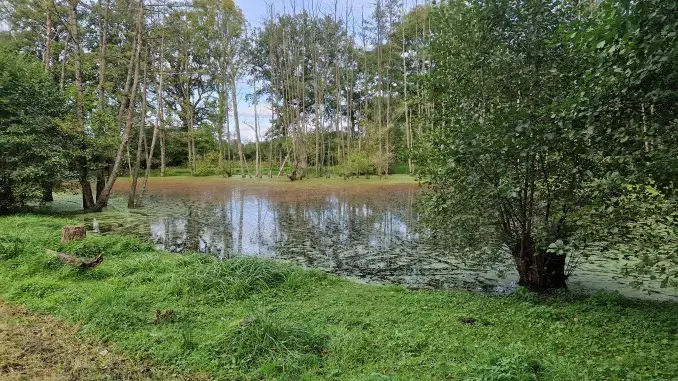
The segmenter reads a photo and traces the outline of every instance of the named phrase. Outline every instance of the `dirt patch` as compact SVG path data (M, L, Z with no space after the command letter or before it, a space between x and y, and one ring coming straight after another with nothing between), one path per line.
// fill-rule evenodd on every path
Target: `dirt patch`
M23 308L8 305L0 300L0 380L182 380L208 380L207 376L191 375L179 375L167 370L124 358L112 347L91 339L84 339L77 335L78 328L63 323L51 317L32 314Z

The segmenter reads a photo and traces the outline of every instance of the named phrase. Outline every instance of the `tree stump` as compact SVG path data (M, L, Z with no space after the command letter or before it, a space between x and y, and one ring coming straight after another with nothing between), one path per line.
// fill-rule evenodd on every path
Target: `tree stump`
M287 177L292 181L296 181L298 179L297 176L297 171L295 170Z
M61 243L67 243L74 240L83 240L86 236L86 231L84 226L62 226L62 234Z

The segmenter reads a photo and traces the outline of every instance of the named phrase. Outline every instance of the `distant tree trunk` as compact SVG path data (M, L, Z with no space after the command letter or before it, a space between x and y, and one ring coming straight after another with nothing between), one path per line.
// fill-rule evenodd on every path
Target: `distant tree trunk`
M40 199L44 202L52 202L54 201L53 194L53 188L51 184L47 184L43 186L42 198Z
M159 63L160 68L159 69L160 72L158 82L156 87L158 96L157 95L156 121L154 127L151 145L146 157L146 165L144 179L141 194L138 201L138 205L140 206L146 191L148 180L150 176L152 167L152 161L154 153L154 149L157 141L162 132L162 126L164 121L163 104L162 95L163 97L163 77L164 71L162 65L164 61L164 31L162 34ZM161 175L165 175L162 172L165 168L161 168Z
M191 136L190 138L192 155L192 165L191 169L193 174L195 175L197 171L197 152L195 142L196 142L195 135L196 127L194 123L195 121L195 117L194 113L196 108L192 105L190 107L190 120L189 122L191 130Z
M255 178L262 178L261 169L261 165L260 142L259 132L258 111L258 107L257 109L258 100L256 100L256 96L255 94L254 109L254 115L255 121L254 125L255 135L255 147L256 151L255 162ZM254 85L254 93L256 94L257 89L256 88L257 83L255 78L253 83Z
M48 2L45 8L46 19L45 28L45 45L43 53L43 60L44 68L45 72L49 73L51 66L51 59L52 51L51 53L52 31L52 13L49 7L51 5L54 3Z
M71 0L69 11L70 35L73 47L76 87L76 113L77 129L81 134L81 148L82 152L77 159L77 164L79 175L79 182L81 186L83 209L90 209L94 204L94 199L89 178L88 158L84 152L86 152L86 137L84 133L84 107L83 84L83 78L81 65L80 46L78 35L77 7L80 0Z
M161 158L160 173L161 177L165 177L166 173L166 133L163 125L160 128L160 138Z
M226 136L226 151L227 171L229 178L233 172L232 171L232 164L231 139L230 123L229 110L228 90L229 86L226 77L223 84L225 90L224 109L225 118Z
M273 138L269 136L268 140L269 146L269 153L268 157L269 163L269 176L267 177L272 178L273 176Z
M60 91L63 95L65 87L65 70L66 62L68 55L68 49L64 48L62 52L63 52L63 57L61 60L61 65L60 76L59 87Z
M98 171L97 170L96 192L96 200L98 203L100 199L104 188L105 188L106 180L106 166L105 166ZM104 205L105 206L107 205L107 201Z
M408 161L408 173L413 176L414 170L412 158L412 135L409 109L408 90L408 80L406 47L405 30L405 5L403 2L401 10L401 19L402 41L403 74L404 101L405 109L405 125L406 141Z
M134 75L133 84L127 110L126 121L121 143L118 149L113 166L108 179L99 199L92 209L92 211L101 211L106 204L111 193L114 184L117 178L129 140L132 126L134 112L134 102L137 92L139 77L140 57L143 22L144 18L143 5L143 0L139 0L138 7L138 17L137 21L135 41L133 45L133 52L131 58L134 68Z
M145 59L144 63L142 100L142 104L139 127L138 140L135 162L131 175L132 179L128 199L128 208L136 208L138 203L136 197L139 174L141 166L141 160L143 152L145 137L145 131L147 104L147 90L148 86L147 67L147 63Z
M51 63L51 51L52 29L52 24L51 11L49 7L49 2L45 9L46 18L45 29L45 46L43 52L43 58L44 70L46 73L50 73ZM51 202L54 200L53 195L53 188L52 184L44 184L42 190L42 198L41 198L43 202Z
M240 126L239 121L237 101L237 91L236 86L235 75L233 74L230 79L231 81L231 93L233 109L235 128L236 136L236 140L240 162L242 178L246 178L247 173L246 172L244 159L243 148L241 138Z
M223 169L224 154L223 139L223 134L224 120L225 116L224 113L225 93L225 89L223 86L219 86L218 95L218 106L217 127L218 149L219 155L218 159L218 163L219 171Z
M314 66L313 64L314 76L313 84L314 88L314 118L315 152L315 176L320 177L320 129L320 103L319 84L320 80L319 76L317 50L317 43L315 40L313 44L314 48L313 53Z
M147 187L148 180L151 174L152 160L157 139L159 132L159 121L157 121L154 128L151 145L146 157L146 164L145 173L141 193L136 203L137 207L141 206L143 198L145 194Z
M109 0L105 1L104 9L102 9L102 1L99 0L99 6L100 10L99 19L99 42L100 46L99 63L99 86L98 84L99 109L103 110L107 104L105 94L106 63L107 46L108 18Z
M378 176L381 178L383 174L382 164L384 160L382 123L383 119L382 112L383 82L382 45L383 37L382 33L383 29L383 21L382 17L378 15L383 9L381 0L377 0L376 4L377 10L374 11L377 12L377 71L377 114L378 136L378 153L377 168Z

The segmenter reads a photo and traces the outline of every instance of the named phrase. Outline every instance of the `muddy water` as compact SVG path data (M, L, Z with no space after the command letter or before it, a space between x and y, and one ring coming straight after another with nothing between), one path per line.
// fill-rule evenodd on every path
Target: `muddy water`
M418 224L416 202L420 189L416 183L357 184L347 182L292 184L288 182L260 183L238 180L204 179L152 179L144 208L128 211L124 197L128 185L123 181L117 183L117 196L105 213L83 216L89 229L103 233L120 232L150 238L159 248L174 252L199 251L221 258L252 256L285 260L304 266L317 268L365 282L402 284L413 287L438 288L460 288L508 293L515 286L516 276L511 267L510 258L503 258L490 266L465 262L431 239ZM569 280L570 288L581 291L616 290L628 296L678 300L678 290L660 289L651 283L650 290L641 291L629 285L631 280L620 276L620 262L599 258L582 264Z

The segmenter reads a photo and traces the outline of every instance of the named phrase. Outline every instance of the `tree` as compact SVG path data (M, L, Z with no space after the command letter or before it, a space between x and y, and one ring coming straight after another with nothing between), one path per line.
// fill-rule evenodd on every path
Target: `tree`
M11 52L7 47L0 47L0 212L4 212L13 207L22 205L28 201L42 197L42 191L46 186L50 188L65 177L68 164L69 139L70 133L59 127L59 122L67 111L64 99L59 92L50 75L44 72L44 64L33 58Z
M521 284L538 288L566 287L566 254L553 246L567 240L572 214L579 209L586 170L592 165L584 155L589 145L573 135L572 126L553 114L554 110L570 91L572 83L566 73L573 60L558 41L558 27L575 19L574 9L562 1L536 2L516 0L503 0L490 3L479 1L453 1L441 7L435 16L431 51L434 69L429 78L434 126L422 155L424 166L422 176L430 182L432 193L426 200L429 222L434 222L441 237L465 254L474 252L492 255L507 252L515 262Z
M136 31L133 48L133 53L130 59L134 70L133 81L129 98L126 109L126 116L124 129L122 135L122 140L119 146L111 172L101 193L97 199L96 204L90 209L93 211L100 211L106 206L114 184L118 176L125 151L129 142L133 120L135 99L139 85L139 76L143 33L145 30L145 22L143 4L143 0L139 0L137 10L137 16Z

